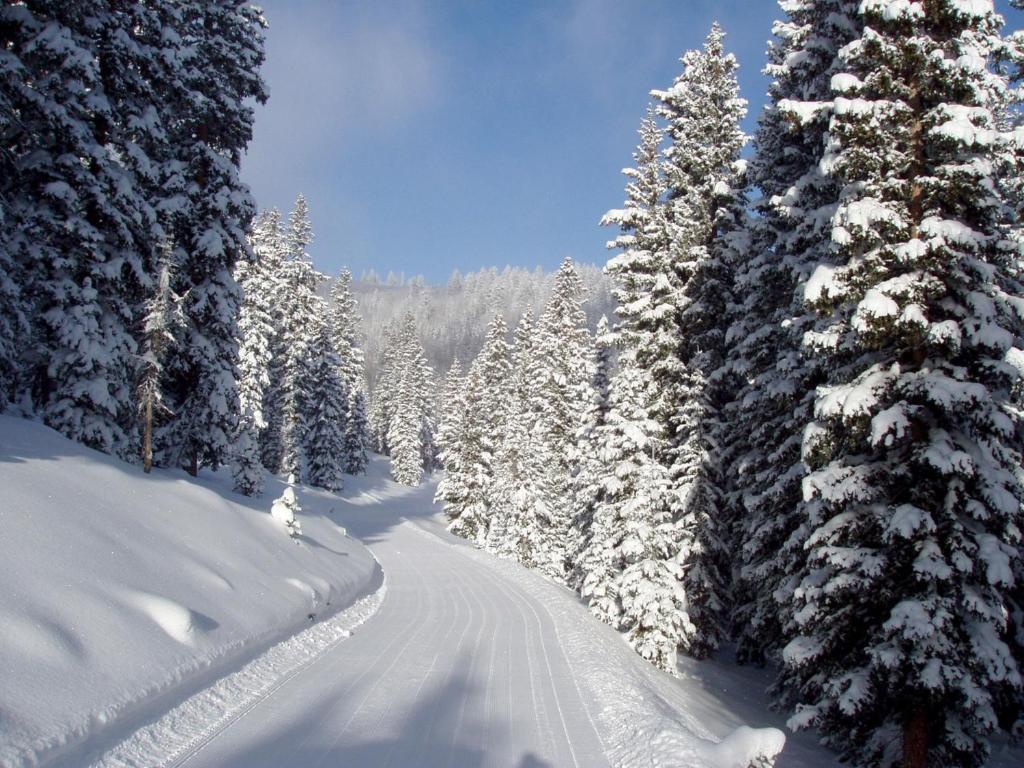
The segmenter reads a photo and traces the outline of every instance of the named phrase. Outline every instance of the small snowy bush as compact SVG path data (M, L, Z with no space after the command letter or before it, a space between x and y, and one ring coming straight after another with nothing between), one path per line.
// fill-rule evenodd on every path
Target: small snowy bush
M292 538L300 536L302 532L300 523L294 515L302 510L298 502L293 487L287 486L279 498L274 501L271 508L271 514L274 519L280 521L285 527Z

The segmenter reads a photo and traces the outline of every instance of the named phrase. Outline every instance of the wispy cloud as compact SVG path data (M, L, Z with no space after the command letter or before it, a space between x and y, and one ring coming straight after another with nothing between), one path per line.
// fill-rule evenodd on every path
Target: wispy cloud
M325 165L336 151L351 146L367 133L400 130L416 115L436 102L443 89L442 64L420 4L396 2L374 4L318 3L295 0L271 0L262 4L270 26L267 36L267 61L263 72L270 88L270 101L257 112L254 141L242 170L257 189L277 177L286 166L290 177Z

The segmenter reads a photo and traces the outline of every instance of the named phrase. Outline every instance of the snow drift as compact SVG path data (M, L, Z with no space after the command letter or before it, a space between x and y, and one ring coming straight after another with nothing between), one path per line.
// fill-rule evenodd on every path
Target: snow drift
M295 539L267 513L283 484L272 479L263 497L252 500L230 492L230 478L207 473L194 480L180 471L156 470L149 477L137 468L81 446L36 423L0 415L0 678L0 765L31 766L125 732L283 638L348 605L380 584L379 566L365 548L348 537L330 514L337 497L298 486L302 509L302 535Z

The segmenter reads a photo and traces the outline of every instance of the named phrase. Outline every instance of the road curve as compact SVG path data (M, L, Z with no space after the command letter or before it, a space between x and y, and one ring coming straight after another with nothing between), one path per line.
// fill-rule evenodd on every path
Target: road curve
M347 640L338 644L175 765L226 768L338 768L342 766L423 766L459 768L514 766L525 768L608 765L600 741L551 618L537 600L518 587L513 580L464 553L430 516L429 496L415 492L405 499L365 499L365 506L351 506L343 513L348 529L372 550L383 567L388 591L380 610Z

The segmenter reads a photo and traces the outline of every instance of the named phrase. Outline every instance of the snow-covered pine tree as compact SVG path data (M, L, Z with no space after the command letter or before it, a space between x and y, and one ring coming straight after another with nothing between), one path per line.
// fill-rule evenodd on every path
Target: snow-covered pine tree
M664 390L678 377L679 365L675 351L677 332L674 292L676 277L671 268L665 206L666 184L662 170L661 147L664 136L651 105L639 129L640 142L633 156L637 167L624 169L623 174L628 178L625 207L607 212L600 223L604 226L619 226L620 234L608 243L608 248L622 251L607 262L604 272L613 279L612 294L616 302L616 314L620 321L615 329L623 348L633 350L636 363L649 371ZM666 422L672 407L667 401L663 408Z
M457 474L460 463L460 436L463 429L464 409L462 394L465 384L465 378L460 361L457 356L446 374L441 396L439 421L437 433L437 441L439 464L447 476ZM445 482L443 478L439 484L438 499L442 498L441 488Z
M285 361L284 318L279 300L283 287L283 262L288 258L287 245L279 211L275 209L260 211L254 221L249 238L255 260L241 265L241 279L244 297L242 319L246 314L248 305L259 308L252 311L261 314L265 312L270 324L270 330L266 340L268 359L265 372L266 382L260 382L261 371L258 365L248 369L244 332L240 354L240 397L244 407L255 388L249 374L255 374L258 378L256 384L262 383L263 391L259 410L263 424L258 432L261 460L266 469L276 473L281 463L281 396L279 384L283 377Z
M540 402L536 395L538 368L536 362L537 331L531 307L527 306L515 331L512 353L512 374L508 393L507 414L497 452L491 496L493 509L486 547L500 556L511 557L527 567L536 568L544 562L546 553L541 547L543 543L542 529L549 518L544 494L545 462L537 440L536 428L540 419Z
M365 410L364 377L364 357L358 344L359 330L359 320L356 302L351 290L352 276L348 269L342 269L331 290L331 322L334 347L339 359L339 369L348 394L346 406L346 431L344 471L349 474L362 474L367 467L366 445L369 439Z
M293 484L295 479L293 475L288 477L288 484L280 497L274 501L271 507L271 514L272 518L279 521L285 528L289 536L295 539L302 535L301 523L296 516L302 510L295 494Z
M141 454L144 472L150 473L153 463L153 441L155 424L162 417L172 415L164 402L162 382L164 367L164 359L169 349L178 342L178 337L183 326L180 298L172 291L171 260L171 248L164 244L154 293L147 303L140 343L140 354L137 368L136 391L137 405L141 426Z
M159 440L168 463L184 466L194 474L203 463L215 467L226 459L237 424L237 318L242 296L233 274L237 262L248 255L246 233L254 213L253 199L239 177L240 156L252 135L253 100L264 101L267 93L258 73L263 59L263 19L258 9L243 0L212 0L188 3L180 9L182 48L178 77L167 83L162 108L167 118L168 138L176 151L164 166L164 183L173 201L165 206L168 230L176 246L175 290L184 297L185 341L168 364L169 392L176 418L163 429Z
M0 81L0 97L8 122L4 137L5 172L0 183L4 222L2 253L11 261L2 291L17 301L0 311L10 331L25 327L21 320L28 319L30 334L19 342L20 389L27 389L45 421L71 438L102 450L134 457L136 411L134 407L135 334L151 276L155 236L151 201L140 193L132 157L120 163L116 158L127 145L124 108L128 105L130 74L112 72L114 49L104 44L113 36L130 42L131 24L114 14L110 3L70 0L59 4L6 4L0 12L6 63ZM132 66L146 67L143 51L133 51ZM6 281L13 276L18 280L20 298Z
M469 476L460 479L461 497L449 515L453 519L449 530L482 546L486 543L492 515L494 511L492 493L495 480L495 464L497 448L506 428L508 385L511 371L507 325L501 315L496 315L489 324L485 344L471 366L466 383L465 401L466 411L461 415L463 438L462 470ZM445 499L439 490L439 498Z
M239 339L238 387L240 410L243 414L251 412L254 425L259 431L267 428L267 419L264 410L271 384L270 377L276 333L274 318L278 297L278 284L275 273L280 269L281 255L273 247L277 226L277 211L261 212L255 221L250 242L252 249L252 260L242 260L236 267L236 279L242 289L243 299L238 321Z
M278 413L280 421L280 464L277 472L305 477L304 457L311 391L313 384L311 368L315 335L324 319L324 305L316 293L317 286L324 276L316 271L305 248L312 240L312 229L309 223L304 200L300 194L290 218L290 228L285 240L291 249L301 246L302 250L290 250L286 258L281 261L277 281L279 292L276 300L278 309L278 341L279 361L275 361L278 377L276 389Z
M820 106L831 98L830 85L837 51L850 40L862 24L856 16L857 0L819 0L786 5L786 20L775 24L776 41L769 50L770 101L760 119L748 178L761 192L751 224L752 245L736 267L727 366L729 373L744 382L726 408L727 433L721 439L734 476L731 492L737 558L734 619L739 659L760 663L775 660L792 633L794 574L801 568L804 519L800 507L805 470L801 459L802 432L811 414L814 391L822 376L823 361L801 353L801 338L813 326L799 287L811 274L808 265L830 250L831 219L837 197L835 182L821 173L820 162L825 151L828 120Z
M265 473L262 463L260 433L267 428L264 406L270 386L270 368L273 361L272 351L275 338L273 310L269 288L274 284L273 275L263 257L262 243L259 237L251 236L252 258L237 264L235 277L242 289L243 299L238 321L239 340L238 389L240 410L237 430L232 451L234 487L237 492L250 496L259 495L262 491ZM261 216L254 227L255 232L266 224L266 218Z
M1008 234L1012 224L996 178L1001 165L1017 162L1018 148L998 117L1008 83L986 65L993 52L1002 47L1001 21L988 2L864 0L858 8L864 31L836 53L840 71L832 76L827 150L821 166L840 189L831 223L833 254L816 267L803 295L827 323L805 339L810 350L826 359L830 378L817 389L813 418L804 431L803 454L810 471L804 482L807 563L795 597L797 634L785 648L786 687L798 707L792 726L818 726L827 741L863 765L978 766L988 757L988 735L997 725L992 692L1021 686L1020 668L1006 643L1006 618L1015 565L1020 559L1021 460L1018 411L1010 403L1021 376L1020 247Z
M386 366L378 379L374 395L373 433L392 458L392 473L402 483L414 485L421 481L423 472L432 472L436 459L434 401L435 382L433 372L426 359L412 313L407 313L400 326L391 327L388 333L389 348L386 352ZM391 441L394 435L401 439L401 456L397 456ZM419 455L418 461L414 462L411 453L414 446ZM413 463L418 463L418 473L412 470Z
M471 541L482 541L486 530L481 523L487 519L486 493L492 481L493 436L481 430L482 422L477 416L482 408L484 392L480 367L473 365L465 377L460 400L461 412L452 427L452 438L458 441L456 453L447 452L446 474L439 484L435 499L442 502L449 521L448 530Z
M569 548L569 585L579 592L585 575L581 560L582 553L588 548L594 511L604 497L604 479L608 473L614 473L614 468L605 466L601 459L600 433L605 423L610 404L610 387L617 337L611 332L606 315L601 317L595 332L595 357L591 399L577 434L576 455L577 474L574 479L574 506Z
M728 532L718 448L722 405L727 398L714 378L721 367L736 236L741 233L745 203L739 153L746 139L739 125L746 113L746 102L739 97L736 57L724 51L724 31L715 23L701 51L689 51L682 59L684 70L667 91L653 91L658 113L667 121L664 168L667 191L666 211L670 261L679 287L675 295L678 341L676 351L682 365L674 394L676 407L670 423L672 474L681 505L678 511L687 611L696 631L688 638L687 653L700 658L715 650L726 632L728 617Z
M537 449L545 464L542 478L544 519L539 520L539 539L536 543L539 569L551 578L560 581L566 578L570 527L573 509L572 492L575 472L574 449L576 433L582 421L584 411L591 398L589 390L593 363L593 346L582 307L583 286L571 260L566 257L556 275L552 294L539 321L536 347L533 361L537 377L533 406L539 412Z
M346 462L346 449L347 393L327 316L327 303L320 299L321 314L310 352L311 356L310 371L311 377L306 420L305 447L307 483L336 492L342 487L342 476Z
M678 501L670 470L660 458L665 454L668 436L663 425L650 415L657 412L658 388L634 362L630 353L625 351L612 383L610 407L597 437L600 460L606 468L600 499L594 509L590 540L582 556L582 594L597 617L626 632L627 640L640 655L665 671L675 674L677 649L691 647L698 629L690 619L679 540L684 533L674 511Z
M395 395L394 413L389 424L387 439L390 450L392 475L396 482L406 485L415 486L421 483L423 475L423 447L421 441L421 417L415 384L412 376L406 375L399 380Z
M400 324L393 323L384 329L380 369L373 386L369 416L371 445L375 452L385 455L389 453L387 438L391 419L394 413L394 402L401 373L400 358Z
M343 468L347 474L355 475L365 473L369 460L367 453L369 442L369 426L366 411L365 391L361 387L353 392L349 392L346 410L345 435L345 464Z

